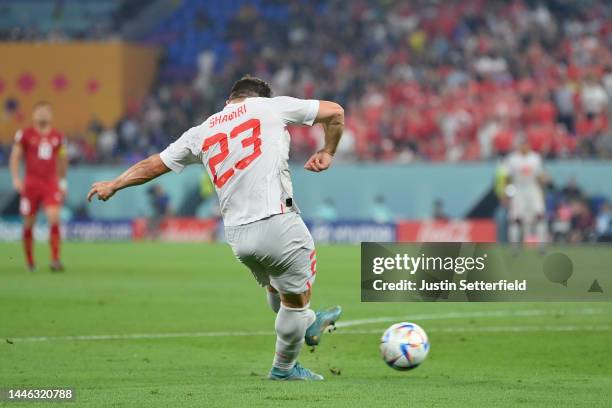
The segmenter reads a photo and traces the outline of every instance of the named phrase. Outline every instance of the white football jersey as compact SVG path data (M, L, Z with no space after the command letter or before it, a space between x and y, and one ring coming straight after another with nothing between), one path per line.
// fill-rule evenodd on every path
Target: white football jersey
M222 111L211 116L201 124L186 131L182 136L160 153L161 159L167 167L176 172L181 172L186 165L197 163L204 164L210 177L214 184L220 201L221 212L226 226L242 225L287 211L297 211L297 207L293 201L293 192L288 163L290 137L286 124L313 125L319 108L319 101L280 96L272 98L252 97L238 103L226 105Z
M526 154L524 154L517 152L512 153L508 158L507 163L507 168L508 174L512 179L512 184L516 187L517 191L525 191L537 189L540 189L539 177L543 172L541 156L535 152L531 151Z

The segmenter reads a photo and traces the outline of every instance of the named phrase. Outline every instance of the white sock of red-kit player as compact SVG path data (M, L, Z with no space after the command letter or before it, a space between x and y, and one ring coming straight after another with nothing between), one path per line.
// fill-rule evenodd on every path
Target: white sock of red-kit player
M304 342L304 337L307 329L316 319L315 313L310 308L309 304L302 308L291 308L281 304L280 309L276 316L275 328L277 336L275 355L273 362L273 366L282 370L289 370L294 366L300 351Z

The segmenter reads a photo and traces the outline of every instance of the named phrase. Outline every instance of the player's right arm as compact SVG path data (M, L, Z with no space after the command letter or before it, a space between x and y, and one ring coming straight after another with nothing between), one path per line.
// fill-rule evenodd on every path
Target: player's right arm
M143 184L156 178L170 171L161 159L159 154L155 154L144 160L137 163L128 169L114 180L97 182L93 184L87 196L89 202L96 194L99 200L106 201L112 197L119 190L132 186Z
M114 180L94 183L87 197L89 202L96 194L99 200L105 201L112 197L117 191L127 187L143 184L152 180L172 170L179 173L187 165L200 162L190 149L198 135L198 127L193 127L184 133L176 141L172 143L163 151L135 164Z
M20 165L23 155L23 147L21 143L22 132L18 130L11 152L9 160L9 166L13 184L14 187L17 192L21 193L23 187L20 175Z
M541 188L544 188L548 182L549 178L545 170L544 171L544 166L540 155L537 156L536 173L536 178L538 183Z
M323 125L325 136L325 142L323 148L311 156L309 160L305 164L304 168L311 171L318 172L325 170L330 166L332 161L344 129L344 110L340 105L334 102L320 100L306 100L285 96L275 97L270 99L275 111L279 113L284 123L311 126L318 123Z

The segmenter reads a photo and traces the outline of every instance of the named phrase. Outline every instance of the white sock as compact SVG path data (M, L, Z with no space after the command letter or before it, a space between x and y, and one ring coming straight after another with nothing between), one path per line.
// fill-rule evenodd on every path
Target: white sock
M547 228L545 220L538 220L536 223L535 231L539 243L542 244L546 243L548 239L547 234Z
M294 366L301 348L304 342L305 333L308 327L314 322L316 317L314 312L307 305L303 308L289 308L281 303L275 324L275 328L277 336L275 355L273 363L274 367L284 370L289 370Z
M278 292L274 292L266 291L267 295L267 301L270 307L273 311L274 313L278 313L278 312L280 308L280 295Z
M509 237L508 237L510 242L515 244L520 242L521 236L521 227L518 222L513 221L510 224L508 232Z

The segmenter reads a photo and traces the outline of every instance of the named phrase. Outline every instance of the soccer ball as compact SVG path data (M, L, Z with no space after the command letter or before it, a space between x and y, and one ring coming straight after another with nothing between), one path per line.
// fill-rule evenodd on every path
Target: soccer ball
M403 371L413 369L420 365L427 357L430 347L428 337L424 330L419 326L413 323L404 322L393 325L386 330L381 338L380 349L383 360L391 367L397 370Z

